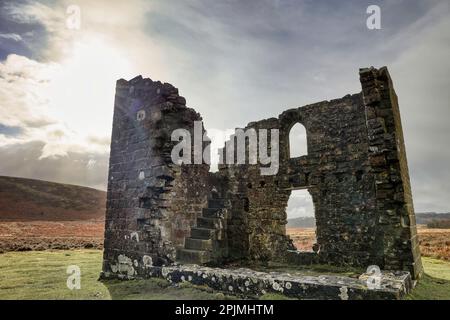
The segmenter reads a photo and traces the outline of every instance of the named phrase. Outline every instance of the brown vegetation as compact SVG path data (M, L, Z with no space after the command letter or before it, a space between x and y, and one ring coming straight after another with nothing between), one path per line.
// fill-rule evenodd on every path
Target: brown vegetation
M444 220L434 220L426 224L428 228L446 229L450 229L450 220L446 219L448 220L442 219Z
M37 180L8 177L0 177L0 221L68 221L91 220L104 220L106 200L106 192L90 188L63 184Z
M316 241L315 228L287 228L287 233L293 241L297 249L301 251L312 251L312 247L313 245Z
M104 220L106 197L106 192L89 188L37 180L8 177L0 177L0 252L7 251L18 251L56 249L85 248L101 248L103 244Z
M436 258L444 260L450 261L450 229L433 229L422 226L418 226L418 230L419 240L421 252L423 256ZM298 250L305 251L310 251L315 241L315 230L312 228L287 228L287 234L290 236Z
M21 251L55 249L92 248L102 248L103 244L104 221L60 221L56 222L46 221L14 222L7 222L0 222L0 252L13 251Z
M423 256L432 257L444 260L450 261L450 229L439 229L423 227L419 227L418 229L420 248Z

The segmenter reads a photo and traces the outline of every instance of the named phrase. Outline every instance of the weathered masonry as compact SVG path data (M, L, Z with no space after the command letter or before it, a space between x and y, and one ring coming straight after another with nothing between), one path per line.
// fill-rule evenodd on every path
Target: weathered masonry
M201 116L193 109L186 107L186 101L172 85L138 77L128 81L122 79L117 81L110 160L103 271L103 277L149 277L159 268L188 263L202 265L221 266L234 261L278 261L296 264L324 263L365 268L374 264L385 270L409 271L413 279L417 279L422 271L408 169L398 103L388 71L386 67L379 69L369 68L360 70L361 93L287 110L277 117L250 123L247 128L279 129L279 169L276 175L260 175L261 164L219 165L219 172L211 173L208 164L173 164L170 151L177 142L170 141L173 130L183 128L193 133L195 121L202 121ZM315 209L317 242L313 252L298 252L286 234L286 207L291 191L306 188L312 196ZM297 122L306 127L308 154L290 159L289 132Z

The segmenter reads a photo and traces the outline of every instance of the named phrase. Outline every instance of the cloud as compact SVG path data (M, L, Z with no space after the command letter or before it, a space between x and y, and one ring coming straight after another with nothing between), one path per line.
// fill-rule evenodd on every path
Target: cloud
M61 77L65 77L66 69L58 63L41 63L22 56L11 54L4 62L0 63L0 118L2 122L0 130L4 137L0 141L0 145L21 144L37 140L46 143L41 149L41 154L35 159L66 157L71 152L93 152L106 154L109 150L109 144L105 143L108 138L100 132L86 132L82 127L90 122L84 115L77 128L65 115L72 111L66 107L71 104L63 101L73 93L74 97L71 103L77 102L75 92L59 94L64 88L59 82ZM83 109L72 103L74 113L78 113ZM86 111L92 110L92 106L84 105Z
M44 65L22 56L11 54L4 62L0 62L0 119L5 125L22 127L25 130L27 126L31 125L35 127L40 125L44 126L53 122L47 115L47 102L48 98L45 94L45 89L49 79L49 72L53 66Z
M450 55L450 21L444 14L449 12L447 7L447 11L443 8L433 15L433 21L416 33L415 41L416 45L408 50L403 52L391 66L391 72L399 101L402 117L403 127L406 139L406 148L416 211L429 211L446 212L450 211L448 199L450 192L450 166L450 150L448 146L448 137L450 137L450 128L447 123L450 116L449 102L450 98L450 93L448 89L450 85L450 65L447 60Z
M104 190L106 189L109 154L105 153L91 153L72 151L68 151L64 157L52 157L40 158L43 149L47 143L40 141L29 141L31 142L13 144L13 145L0 146L0 175L23 177L86 186Z
M341 1L337 4L320 1L227 1L213 2L198 0L186 2L173 0L169 2L158 2L147 15L146 33L153 39L157 39L166 62L166 78L175 83L186 96L189 104L195 107L203 115L208 126L222 129L244 125L251 121L277 115L285 109L328 99L332 99L361 91L357 72L360 67L385 65L393 61L404 48L414 47L415 38L411 36L421 26L426 28L433 19L429 14L437 2L432 0L425 6L419 1L381 2L383 30L373 31L366 28L366 9L371 1Z
M293 190L289 199L287 208L286 209L288 219L299 217L315 217L314 209L314 205L311 196L307 190Z
M18 55L23 55L35 59L42 59L44 55L40 49L45 47L48 45L47 32L45 28L39 20L33 20L29 19L25 21L18 19L16 12L23 15L25 11L20 11L23 7L32 5L32 2L27 0L5 0L0 2L0 33L8 36L0 38L0 59L2 60L6 58L9 54L14 53Z
M12 2L6 2L2 9L6 12L7 17L13 22L22 25L41 25L39 37L44 40L40 43L29 41L30 48L34 51L39 51L39 57L48 60L60 57L66 52L67 44L70 44L74 33L65 32L66 10L67 5L60 1L48 5L41 1L23 1L18 3Z
M11 40L18 42L18 41L22 41L22 37L20 35L13 33L3 34L5 33L0 33L0 39L4 39Z

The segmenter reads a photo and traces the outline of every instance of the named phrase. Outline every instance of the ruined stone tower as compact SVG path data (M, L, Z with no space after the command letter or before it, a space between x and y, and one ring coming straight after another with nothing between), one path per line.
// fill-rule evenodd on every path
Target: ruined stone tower
M319 263L366 268L370 265L378 265L381 269L410 271L413 278L418 278L422 271L406 156L397 98L387 69L360 69L361 93L287 110L277 117L250 123L247 128L279 129L279 171L274 175L260 175L261 164L221 164L217 173L210 173L208 164L173 164L171 158L171 151L176 142L171 140L172 131L181 128L194 132L194 122L203 119L193 109L186 107L185 100L172 85L137 77L129 81L121 80L117 82L111 147L103 269L103 277L123 277L148 276L155 267L169 266L175 262L216 265L231 261L287 261L294 264ZM314 252L297 252L286 234L286 207L291 191L306 188L312 196L315 209L317 242ZM289 158L289 132L295 123L303 124L307 133L308 154L297 158Z

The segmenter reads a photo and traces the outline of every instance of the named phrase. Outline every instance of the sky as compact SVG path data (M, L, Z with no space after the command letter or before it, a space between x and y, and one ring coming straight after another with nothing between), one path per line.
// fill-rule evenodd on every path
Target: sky
M202 114L207 130L224 130L245 126L248 122L275 116L287 109L360 92L358 68L388 66L399 98L415 207L417 212L429 211L450 212L450 150L448 146L450 110L449 106L450 70L450 13L448 0L334 1L312 0L185 0L157 1L71 0L11 1L0 0L0 175L17 176L88 186L101 189L106 188L115 81L121 78L130 79L138 75L173 84L187 100L187 104ZM312 210L307 196L299 196L290 201L296 209L290 211L289 216L312 215ZM370 30L366 24L369 5L379 5L381 12L381 30ZM73 4L80 10L80 28L73 28Z

